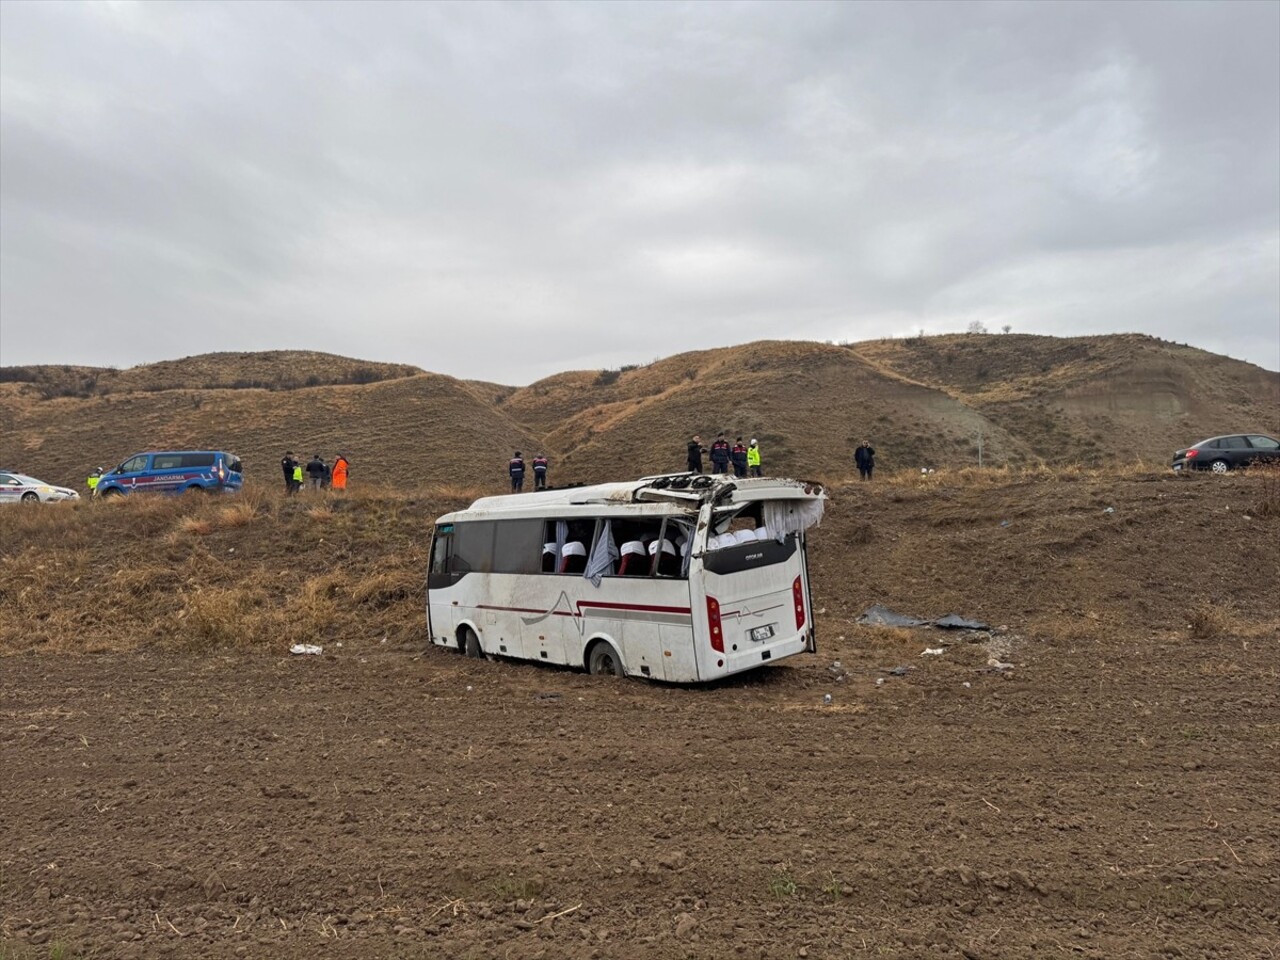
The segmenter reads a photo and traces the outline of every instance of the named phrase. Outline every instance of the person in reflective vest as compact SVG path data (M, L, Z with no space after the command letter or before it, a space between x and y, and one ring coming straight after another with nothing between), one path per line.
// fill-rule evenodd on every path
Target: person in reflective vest
M546 489L547 481L547 473L549 465L549 461L545 454L540 453L533 459L532 464L535 481L535 490L542 490Z
M295 493L302 488L304 480L304 473L301 463L295 463L293 470L293 488L291 492Z
M761 452L756 439L752 437L747 452L747 462L749 475L753 477L762 477L762 467Z
M98 484L99 479L104 472L104 468L98 466L88 478L86 482L91 492L96 492L96 488Z
M338 454L332 466L331 479L331 485L334 490L345 490L347 485L349 470L349 460L342 454Z
M525 463L521 456L520 451L516 451L513 457L509 462L509 470L512 492L515 493L522 491L525 468Z

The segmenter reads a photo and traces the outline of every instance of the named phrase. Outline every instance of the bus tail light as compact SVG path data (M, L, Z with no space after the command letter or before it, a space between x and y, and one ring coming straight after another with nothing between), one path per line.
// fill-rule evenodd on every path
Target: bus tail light
M801 578L797 577L793 583L793 595L796 629L799 630L803 628L805 624L806 618L803 587Z
M706 597L710 640L713 650L724 653L724 644L719 603L715 598L710 596Z

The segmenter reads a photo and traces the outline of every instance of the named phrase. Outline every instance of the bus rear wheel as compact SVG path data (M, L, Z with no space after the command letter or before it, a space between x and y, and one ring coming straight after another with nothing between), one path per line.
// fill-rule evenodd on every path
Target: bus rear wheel
M484 659L484 652L478 637L473 630L469 628L465 628L460 646L461 651L468 657L480 659Z
M603 641L598 643L591 649L588 659L588 672L593 675L600 675L620 677L625 676L622 662L616 651L608 642Z

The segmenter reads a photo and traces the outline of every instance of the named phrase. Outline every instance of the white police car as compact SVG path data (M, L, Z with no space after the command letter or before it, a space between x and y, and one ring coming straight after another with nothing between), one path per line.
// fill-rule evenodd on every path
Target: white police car
M30 503L80 500L79 494L74 490L68 488L53 486L33 477L12 471L0 471L0 504L9 503Z

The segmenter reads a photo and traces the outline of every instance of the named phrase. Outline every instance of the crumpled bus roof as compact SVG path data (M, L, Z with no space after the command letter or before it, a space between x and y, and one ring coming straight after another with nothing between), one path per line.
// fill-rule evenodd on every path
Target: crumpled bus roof
M484 497L477 500L468 508L439 519L450 520L472 512L490 514L519 513L525 515L554 513L557 507L598 505L621 506L636 504L667 504L679 510L695 511L708 499L724 505L764 500L798 500L826 499L825 491L820 483L784 478L740 478L731 476L681 473L652 476L632 481L564 487L531 492Z

